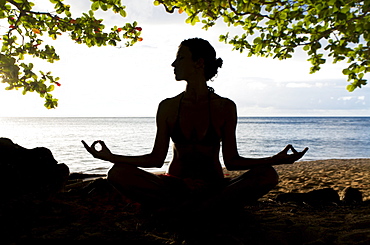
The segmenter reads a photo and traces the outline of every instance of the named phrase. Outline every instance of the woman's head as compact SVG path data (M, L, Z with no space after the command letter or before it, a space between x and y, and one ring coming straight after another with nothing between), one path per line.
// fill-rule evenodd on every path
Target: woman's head
M217 74L219 68L223 67L222 66L223 62L221 58L216 59L216 53L214 49L209 42L203 39L199 38L193 38L182 41L180 47L184 46L188 47L192 55L192 60L194 61L198 61L199 59L203 59L204 63L204 73L206 81L210 80L211 79Z

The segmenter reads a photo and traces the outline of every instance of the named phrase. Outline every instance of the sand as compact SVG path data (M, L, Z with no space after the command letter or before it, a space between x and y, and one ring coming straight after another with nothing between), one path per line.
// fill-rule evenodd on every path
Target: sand
M332 188L340 194L347 187L358 188L363 194L364 200L370 200L370 159L331 159L329 160L305 161L298 162L291 165L285 165L275 166L275 167L280 177L279 185L265 197L269 198L273 198L280 193L288 193L290 192L303 193L317 189L328 188ZM230 177L236 176L240 173L236 173L225 171Z
M110 191L82 189L91 181L80 181L66 188L65 192L56 195L45 201L36 201L14 205L6 210L1 210L0 217L2 227L1 232L1 240L11 244L17 244L34 242L41 243L80 244L96 242L107 244L247 244L279 244L283 245L310 244L370 244L370 159L358 159L338 160L333 159L327 160L298 162L292 165L275 166L280 176L280 184L267 195L257 202L245 207L242 211L222 210L216 215L211 216L192 216L185 220L165 220L160 217L152 217L141 214L138 206L134 204L129 204L119 195ZM364 202L352 205L336 204L315 205L304 203L279 203L274 200L280 193L305 193L315 189L332 188L339 193L346 187L351 187L359 189L363 195ZM229 172L225 170L225 174L229 177L236 176L243 172Z
M294 165L294 169L289 166L278 166L277 169L281 177L281 182L277 191L288 192L306 192L314 189L331 187L340 193L344 188L349 187L358 188L363 194L364 201L370 199L370 159L360 159L338 160L332 159L334 160L304 162L300 162Z

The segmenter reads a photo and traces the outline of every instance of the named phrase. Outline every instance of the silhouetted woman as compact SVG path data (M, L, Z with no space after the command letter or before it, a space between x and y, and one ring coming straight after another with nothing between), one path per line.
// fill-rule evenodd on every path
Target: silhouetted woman
M308 149L298 152L290 145L286 146L284 150L274 156L265 158L244 158L238 154L236 139L237 112L235 103L231 100L217 95L212 88L207 86L207 82L215 76L222 63L220 58L216 59L215 49L204 39L194 38L183 41L179 47L176 58L173 64L176 81L186 80L185 91L174 97L162 101L159 105L156 117L157 131L154 146L151 153L139 156L124 156L111 153L103 141L96 141L90 146L83 142L86 149L96 158L114 163L108 174L108 180L123 194L149 207L156 208L164 207L198 200L209 205L217 205L225 207L244 206L247 202L256 200L271 190L278 182L278 175L272 165L291 164L302 157ZM158 175L145 171L139 168L158 168L163 166L171 138L173 142L173 158L165 175ZM225 179L219 159L220 145L221 140L224 164L228 170L250 170L235 179ZM99 151L95 149L98 143L103 148ZM288 154L289 149L292 153Z

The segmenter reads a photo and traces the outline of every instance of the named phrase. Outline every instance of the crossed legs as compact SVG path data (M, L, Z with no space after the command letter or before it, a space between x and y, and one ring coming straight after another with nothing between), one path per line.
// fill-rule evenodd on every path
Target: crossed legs
M217 201L221 205L225 206L226 208L237 207L237 206L242 207L246 205L251 202L256 201L261 197L266 194L275 187L278 183L279 178L277 173L275 169L271 166L265 166L261 167L254 168L237 177L230 180L226 187L222 190L220 195L218 196Z
M163 205L164 200L168 198L167 195L165 182L157 175L148 172L138 168L134 166L123 164L115 164L108 173L108 181L121 193L129 198L153 208Z
M179 197L182 190L178 190L180 193L173 193L177 191L159 176L130 165L120 164L115 164L108 173L108 181L123 194L130 198L143 204L150 208L157 208L168 205L169 200L174 197ZM278 184L278 175L273 167L269 166L264 166L252 169L245 173L237 177L230 180L218 193L215 197L208 200L207 203L213 206L228 208L237 206L241 207L245 206L248 202L255 201L267 193Z

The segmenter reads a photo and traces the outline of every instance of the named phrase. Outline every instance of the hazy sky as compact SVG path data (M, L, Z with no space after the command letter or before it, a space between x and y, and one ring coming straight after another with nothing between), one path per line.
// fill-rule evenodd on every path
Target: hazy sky
M55 76L59 76L61 85L54 92L54 96L59 99L58 109L47 110L43 106L44 101L37 94L29 93L24 97L20 91L4 91L5 85L0 83L0 116L110 116L114 117L127 116L155 116L158 104L162 99L175 96L185 88L185 81L175 81L172 65L179 43L186 38L200 37L208 40L215 47L217 55L225 61L215 81L209 84L220 95L234 100L238 107L238 116L370 116L370 84L351 93L346 90L347 80L341 71L347 63L333 65L329 62L317 74L309 74L310 65L305 54L298 50L293 59L282 61L267 58L247 57L247 53L241 54L237 51L232 51L232 47L218 41L218 36L228 31L237 32L235 28L229 29L221 24L207 31L201 29L201 25L192 26L185 23L186 14L167 14L161 6L155 7L152 0L124 0L127 6L128 18L121 18L110 13L102 16L109 16L104 23L108 28L112 24L119 26L137 19L142 30L143 41L129 48L110 47L90 48L76 44L64 34L59 40L52 42L61 58L61 60L53 64L33 61L40 69L52 71ZM71 1L72 11L78 12L87 9L90 4L88 0ZM53 10L42 5L44 10Z

